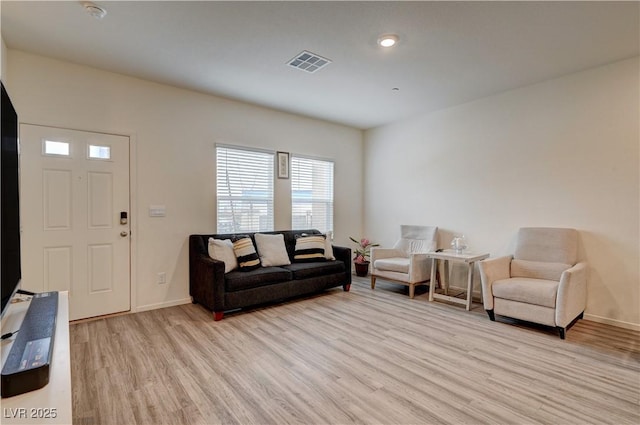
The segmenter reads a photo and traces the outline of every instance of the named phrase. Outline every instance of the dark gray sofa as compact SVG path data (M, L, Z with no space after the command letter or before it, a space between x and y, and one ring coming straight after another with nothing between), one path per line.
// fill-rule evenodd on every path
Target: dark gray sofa
M297 263L293 261L295 246L295 236L302 234L320 234L320 231L308 230L261 232L267 234L283 234L286 248L292 264L278 267L263 267L250 271L231 271L225 275L223 262L211 258L208 253L208 241L210 237L217 239L231 239L240 234L196 234L189 237L190 294L194 303L200 304L213 312L214 320L222 320L225 311L288 299L293 297L315 293L341 285L345 291L349 291L351 283L351 249L345 247L333 246L335 261L330 261ZM255 244L254 233L242 233L242 235L249 235Z

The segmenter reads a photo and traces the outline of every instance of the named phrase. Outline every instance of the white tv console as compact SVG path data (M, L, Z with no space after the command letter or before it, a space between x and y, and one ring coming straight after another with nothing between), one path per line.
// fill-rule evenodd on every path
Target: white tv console
M58 311L49 383L42 388L12 397L0 399L1 406L0 419L1 424L72 424L72 402L69 331L69 315L68 292L59 292ZM11 304L2 320L2 334L15 331L19 329L30 302L26 301ZM2 341L1 349L1 357L3 366L7 358L15 337Z

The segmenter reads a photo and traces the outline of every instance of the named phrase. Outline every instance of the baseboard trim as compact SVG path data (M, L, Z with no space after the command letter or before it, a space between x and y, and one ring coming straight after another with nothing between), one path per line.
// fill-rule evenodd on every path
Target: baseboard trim
M152 310L170 307L191 303L192 302L191 297L187 298L176 300L159 303L143 305L144 306L138 306L135 310L135 312L149 311Z
M583 318L586 320L610 325L636 331L640 331L640 324L631 323L614 319L599 316L585 313ZM159 303L138 306L135 310L135 312L139 312L152 310L169 307L191 303L192 301L190 297L182 299ZM474 299L482 295L474 291ZM455 289L452 286L450 289ZM461 288L455 288L456 289L463 289Z
M599 316L585 313L583 319L591 321L610 325L636 331L640 331L640 324L637 324L618 320Z

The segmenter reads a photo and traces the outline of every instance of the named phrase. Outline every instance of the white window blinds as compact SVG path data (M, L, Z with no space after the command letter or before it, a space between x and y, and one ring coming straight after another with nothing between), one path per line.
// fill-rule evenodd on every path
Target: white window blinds
M274 157L273 153L225 146L216 146L217 184L217 233L227 233L272 231L274 227L273 210L273 191Z
M317 229L322 232L333 231L334 163L331 161L321 160L292 156L291 163L292 228L297 230L310 229Z

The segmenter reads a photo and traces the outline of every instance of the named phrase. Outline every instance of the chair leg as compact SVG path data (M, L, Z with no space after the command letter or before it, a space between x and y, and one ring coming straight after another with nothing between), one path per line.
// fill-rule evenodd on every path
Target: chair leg
M584 310L572 321L564 328L560 327L556 327L559 332L560 338L564 340L566 335L566 332L578 322L578 320L584 319L583 318L584 314Z
M410 284L409 287L409 295L410 299L413 299L415 294L415 284Z
M376 288L375 287L376 278L373 274L371 277L371 288L372 290Z
M495 315L493 310L486 310L487 313L491 321L495 321Z
M565 339L566 333L565 328L560 327L556 327L557 331L558 330L560 338L563 340Z

